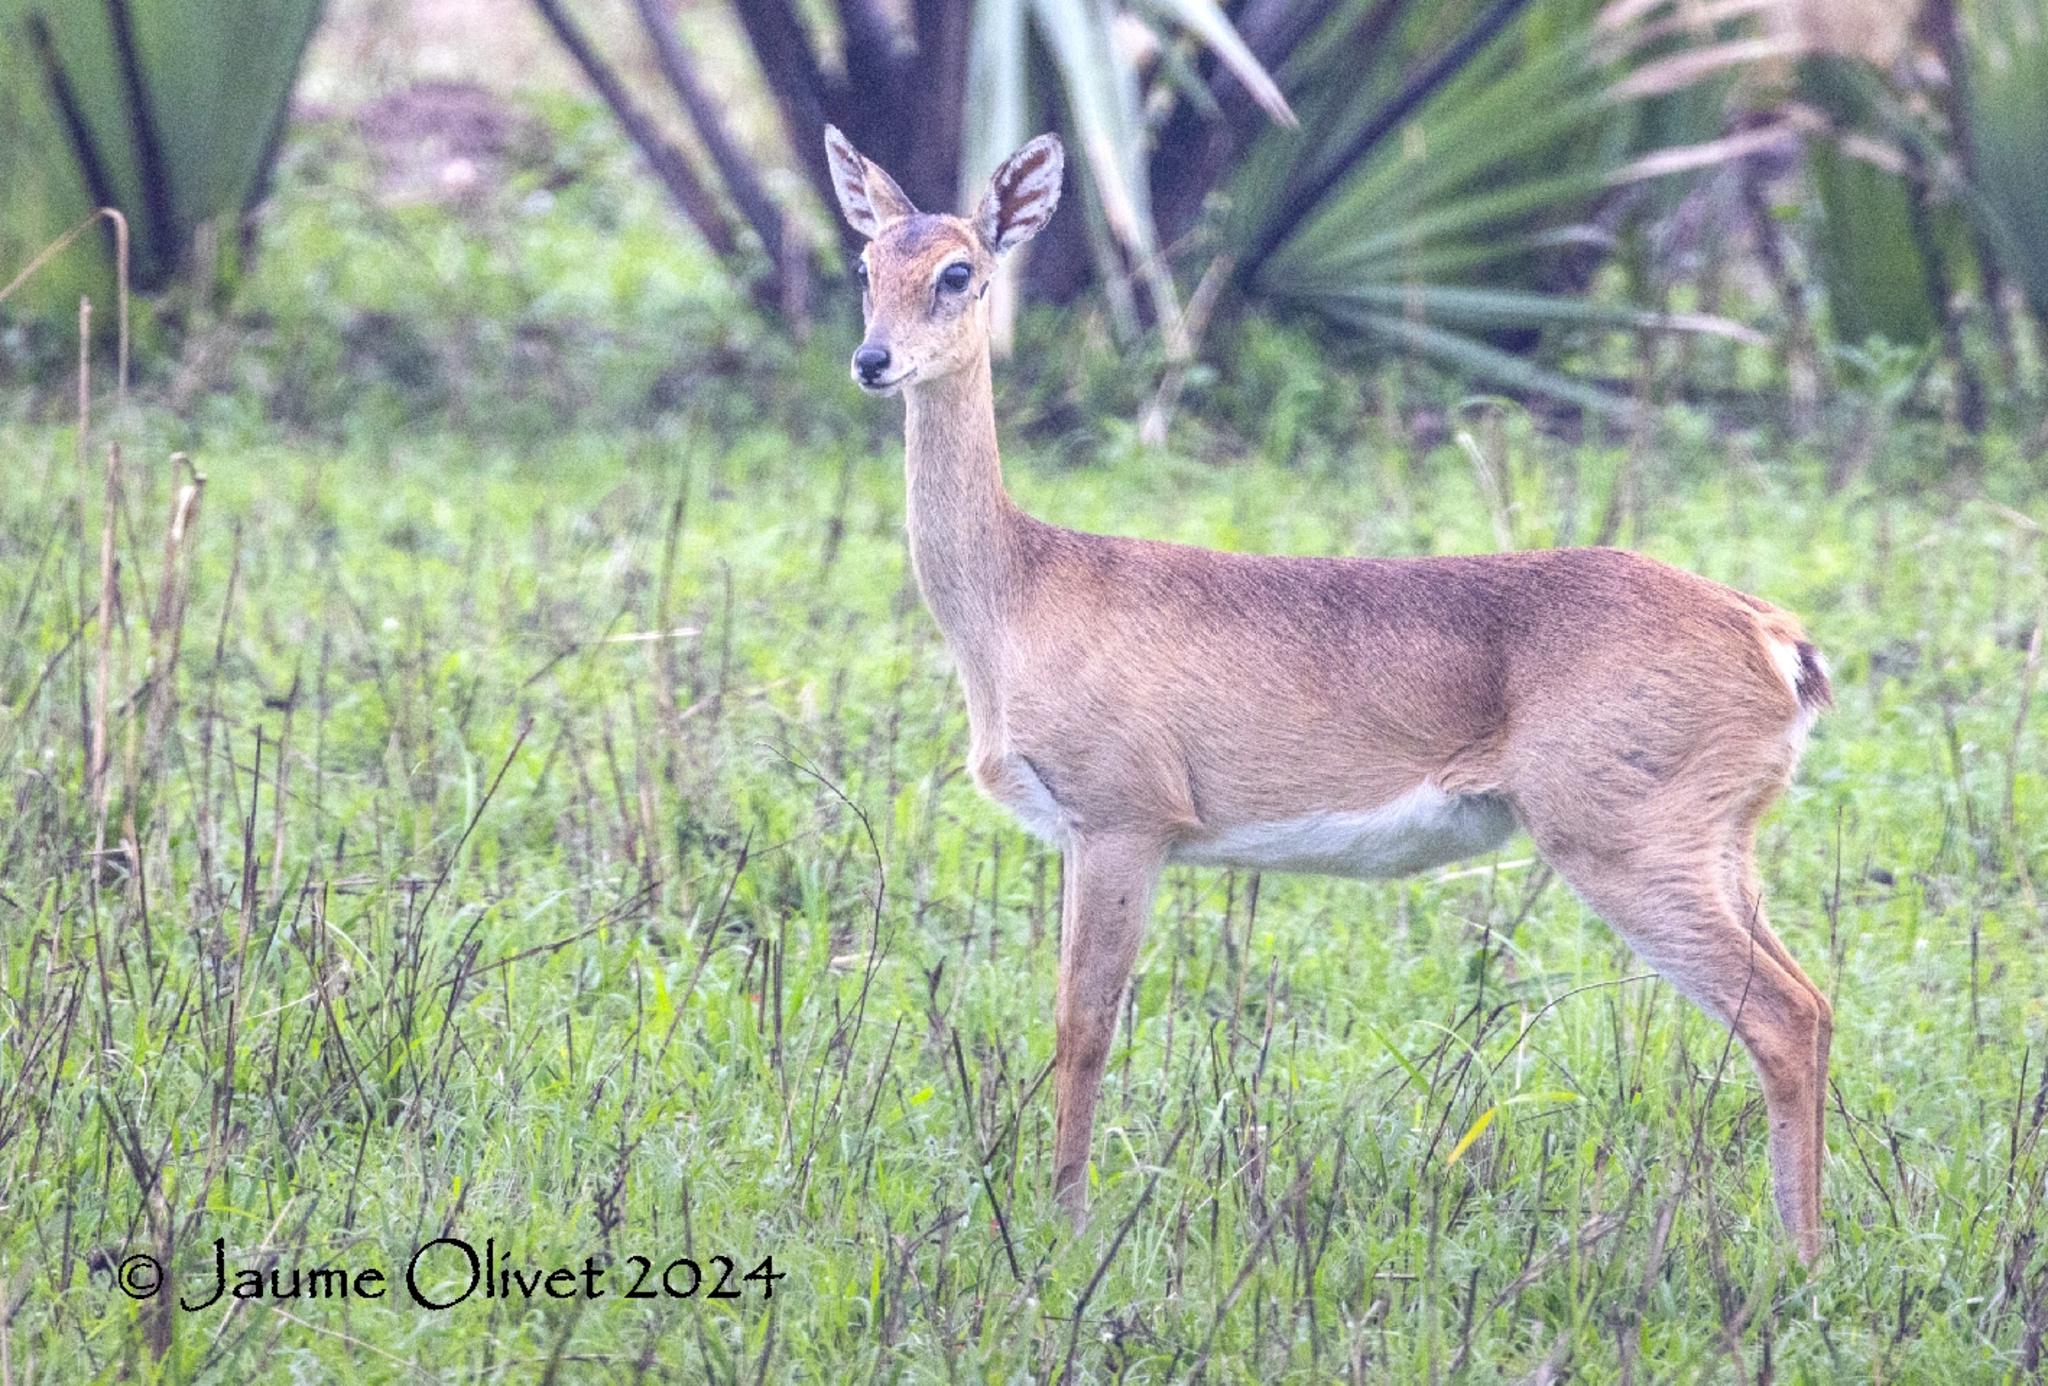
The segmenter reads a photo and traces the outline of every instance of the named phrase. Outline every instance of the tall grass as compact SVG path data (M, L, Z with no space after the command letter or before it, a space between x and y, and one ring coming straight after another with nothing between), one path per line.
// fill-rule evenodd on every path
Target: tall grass
M1775 919L1837 1004L1827 1260L1811 1279L1789 1265L1767 1194L1762 1103L1726 1037L1639 968L1522 849L1415 881L1371 885L1188 871L1170 875L1108 1072L1091 1230L1071 1235L1046 1197L1058 868L965 785L963 712L936 638L907 581L893 450L751 430L567 438L541 458L434 436L366 434L319 454L257 427L200 433L143 412L116 460L66 427L0 426L0 449L32 483L0 495L0 773L0 1364L11 1379L347 1377L1216 1380L2025 1378L2048 1328L2048 1091L2039 645L2047 578L2038 483L1993 442L1984 495L1911 499L1867 486L1823 500L1814 458L1765 471L1707 436L1674 446L1642 479L1641 546L1802 610L1835 664L1841 701L1763 839ZM1260 462L1222 471L1170 456L1060 468L1022 449L1010 469L1023 502L1065 523L1282 552L1484 550L1505 533L1585 539L1629 461L1619 448L1560 445L1511 418L1481 431L1497 479L1482 497L1461 454L1383 447L1304 472ZM215 1251L258 1269L379 1265L396 1280L414 1249L447 1235L525 1265L610 1264L606 1299L479 1298L437 1315L405 1301L130 1299L114 1280L138 1254L167 1266L175 1295L204 1297ZM739 1299L626 1300L635 1257L733 1258ZM773 1256L773 1294L737 1277ZM176 436L207 479L170 462Z

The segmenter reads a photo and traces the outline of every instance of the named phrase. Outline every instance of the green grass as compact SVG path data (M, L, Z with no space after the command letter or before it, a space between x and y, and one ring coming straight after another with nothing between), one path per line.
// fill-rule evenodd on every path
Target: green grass
M2007 1380L2038 1372L2047 1308L2048 1042L2048 709L2023 701L2048 575L2022 459L1993 440L1983 483L1822 496L1814 458L1754 462L1701 434L1645 472L1637 546L1800 611L1833 662L1839 699L1762 841L1776 924L1837 1006L1824 1262L1811 1278L1789 1265L1767 1194L1761 1097L1740 1049L1659 982L1513 842L1498 858L1394 884L1171 871L1111 1061L1095 1148L1095 1221L1075 1237L1048 1200L1057 863L975 795L962 771L965 713L904 559L894 448L774 429L564 437L532 450L429 431L312 445L226 418L200 433L151 414L130 422L107 677L106 855L88 766L101 658L99 464L81 477L64 429L0 425L0 773L0 1377L11 1379L957 1379L1474 1380ZM1416 456L1391 437L1300 467L1110 452L1084 464L1014 445L1012 487L1035 512L1077 526L1287 552L1451 552L1593 534L1625 453L1547 439L1512 421L1495 440L1519 504L1497 521L1455 446ZM741 1274L773 1255L774 1297L629 1301L630 1262L597 1301L478 1299L432 1314L404 1298L411 1250L444 1234L509 1248L523 1266L728 1254ZM139 1252L168 1262L174 1295L208 1294L215 1237L235 1264L383 1268L386 1299L173 1307L120 1294L112 1268ZM190 448L208 476L161 737L148 712L172 652L159 629L171 444Z
M1002 379L1013 488L1034 512L1080 526L1284 553L1425 553L1588 541L1602 532L1800 611L1833 662L1840 701L1763 838L1775 923L1837 1004L1826 1261L1812 1278L1788 1265L1766 1188L1762 1102L1742 1052L1635 962L1515 841L1497 858L1395 884L1171 872L1111 1062L1095 1147L1095 1222L1075 1237L1048 1200L1057 865L967 784L961 698L905 567L896 411L851 397L838 312L795 348L746 315L585 106L564 101L478 206L388 206L347 123L315 123L293 141L255 265L228 311L143 337L144 408L116 422L128 459L110 512L98 439L82 467L55 387L0 418L0 1063L0 1383L97 1379L1177 1379L2002 1380L2038 1376L2048 1316L2048 913L2048 722L2026 654L2048 608L2047 494L2012 437L1983 439L1980 474L1939 485L1946 441L1841 391L1832 430L1860 452L1849 492L1824 494L1827 461L1675 413L1631 480L1628 448L1543 436L1519 415L1443 407L1444 386L1411 367L1371 374L1288 326L1244 322L1190 381L1171 451L1133 442L1147 375L1085 313L1031 318ZM437 1314L408 1298L407 1260L442 1235L487 1244L522 1271L605 1265L599 1300L478 1297ZM233 1268L382 1270L384 1298L210 1303L215 1238ZM190 538L165 551L179 447L208 474ZM115 1277L137 1255L169 1265L170 1289L137 1301ZM660 1269L689 1255L706 1277L687 1301L659 1298ZM459 1254L441 1247L421 1289L458 1284ZM110 623L98 621L111 513ZM740 1298L712 1300L725 1254ZM108 771L91 770L103 706Z

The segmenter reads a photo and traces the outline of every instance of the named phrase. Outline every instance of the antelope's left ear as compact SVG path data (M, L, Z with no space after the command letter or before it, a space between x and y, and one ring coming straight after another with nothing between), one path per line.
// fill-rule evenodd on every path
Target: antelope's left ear
M997 169L972 221L977 232L991 253L1002 253L1026 242L1038 233L1050 219L1060 198L1064 164L1063 145L1056 134L1041 134L1022 147Z
M917 214L917 209L889 174L857 150L846 136L834 126L825 126L825 145L834 187L845 219L858 234L872 240L893 223Z

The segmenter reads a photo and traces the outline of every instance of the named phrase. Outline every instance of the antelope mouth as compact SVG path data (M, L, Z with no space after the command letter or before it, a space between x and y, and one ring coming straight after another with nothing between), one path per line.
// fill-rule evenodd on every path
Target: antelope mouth
M893 378L885 381L870 381L862 378L856 372L854 379L864 393L874 396L888 396L896 394L907 383L916 376L917 370L914 366L905 370Z

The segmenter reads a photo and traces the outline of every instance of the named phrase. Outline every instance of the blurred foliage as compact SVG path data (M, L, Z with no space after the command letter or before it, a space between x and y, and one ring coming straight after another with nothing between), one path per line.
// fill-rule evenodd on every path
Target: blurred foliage
M0 266L18 266L68 228L104 205L122 210L130 224L133 284L144 291L164 288L188 269L204 284L240 264L240 215L262 191L283 130L289 93L320 8L314 0L0 0L0 188ZM112 259L78 254L24 291L43 305L65 308L80 292L105 285Z
M2048 169L2040 154L2048 145L2048 20L2036 0L1936 0L1924 6L1919 24L1925 44L1888 70L1843 53L1815 55L1801 66L1798 96L1821 114L1827 129L1809 143L1808 173L1821 214L1813 246L1836 338L1848 346L1879 336L1901 347L1923 345L1956 328L1958 313L2004 315L1999 288L2009 279L2037 321L2048 311Z
M2048 22L2039 0L1971 0L1962 13L1966 60L1962 117L1968 130L1973 164L1969 204L1981 221L2003 267L2019 284L2037 316L2048 321Z
M456 209L433 198L397 199L380 186L378 160L349 121L308 126L279 171L293 193L271 203L261 231L278 253L259 258L239 288L232 317L210 330L237 334L204 388L223 409L254 397L273 415L301 428L326 432L367 418L394 429L430 419L500 438L557 437L581 427L651 427L686 410L721 428L744 423L763 403L751 381L825 372L834 386L843 378L838 350L805 349L749 309L742 291L700 243L677 229L600 114L580 101L545 102L540 136ZM813 431L806 402L838 400L836 390L790 390L782 420L801 437Z
M1281 0L1223 7L1206 0L1052 0L691 7L631 0L641 22L584 34L580 8L537 0L638 146L637 162L585 101L527 92L553 147L484 174L488 193L437 207L364 167L352 110L314 114L287 148L302 195L253 218L315 3L0 1L0 282L104 196L130 212L138 284L158 287L203 256L202 285L241 282L233 295L169 294L139 304L180 327L187 394L251 376L287 417L320 428L349 408L557 432L585 418L632 419L697 400L702 380L830 372L834 315L850 311L820 256L815 115L834 116L927 207L965 204L997 157L1041 126L1062 128L1074 153L1067 205L1022 264L1023 302L1082 306L1061 322L1102 350L1018 364L1013 391L1044 429L1104 430L1089 411L1114 405L1156 443L1176 403L1233 411L1274 318L1308 325L1300 345L1354 368L1393 358L1514 393L1622 413L1655 395L1767 397L1874 389L1898 409L1998 367L2018 399L2040 370L2032 335L2048 297L2048 42L2036 0L1932 0L1916 47L1893 69L1777 36L1770 6L1689 7L1663 0ZM21 360L23 316L47 322L39 362L53 364L79 294L109 295L96 231L1 308L0 369ZM283 263L253 266L247 253L260 226L292 246ZM131 15L141 103L120 62L122 14ZM1248 429L1292 452L1294 432L1262 419ZM1868 364L1914 361L1902 379ZM698 234L673 234L679 205ZM59 89L80 115L68 134Z
M1623 401L1526 360L1540 328L1697 328L1620 305L1593 306L1580 291L1617 231L1587 224L1630 182L1640 155L1720 133L1717 89L1672 57L1742 30L1746 20L1696 21L1665 4L1604 8L1590 0L1452 0L1424 7L1393 0L1305 0L1236 9L1241 29L1211 0L979 0L970 25L949 22L944 7L912 6L900 17L858 0L837 9L846 68L819 67L835 25L773 5L736 0L734 9L779 109L782 139L828 209L831 189L816 156L820 118L839 124L928 210L971 202L988 170L1040 126L1058 126L1074 152L1075 187L1064 216L1034 250L1025 280L1035 297L1059 302L1092 284L1127 346L1154 326L1170 363L1191 357L1206 314L1184 320L1186 286L1219 272L1236 289L1230 304L1304 306L1336 326L1506 384L1612 409ZM797 266L775 254L782 214L751 210L766 179L734 151L716 105L705 100L683 32L650 2L640 5L644 33L706 156L670 145L644 111L646 101L556 0L534 0L687 215L741 275L768 273L763 301L784 303ZM709 187L716 182L751 222L768 256L745 257Z

